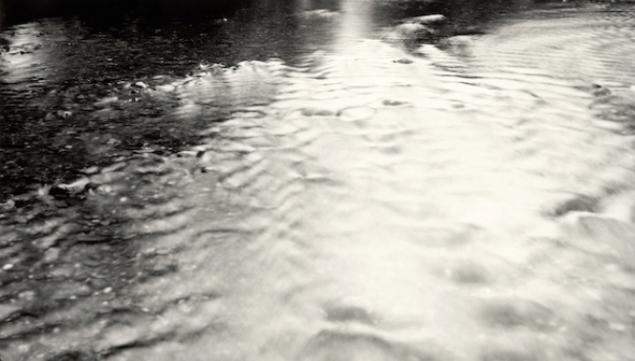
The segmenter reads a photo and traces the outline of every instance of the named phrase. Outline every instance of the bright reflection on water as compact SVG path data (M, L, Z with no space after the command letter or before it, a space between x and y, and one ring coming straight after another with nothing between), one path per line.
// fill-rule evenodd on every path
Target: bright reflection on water
M161 119L200 126L199 144L167 157L144 148L65 187L72 193L93 185L82 200L61 202L43 188L23 209L7 210L2 219L3 284L0 309L0 350L16 360L429 360L631 360L635 354L634 186L632 125L635 76L632 36L635 20L631 6L540 7L500 16L477 30L455 31L452 17L414 21L408 18L429 14L406 11L395 19L373 20L392 10L385 3L342 0L329 5L300 0L289 14L298 28L322 33L319 41L310 37L293 56L243 61L234 66L204 65L188 77L171 77L140 91L149 100L172 104ZM105 109L121 107L122 99L110 99Z

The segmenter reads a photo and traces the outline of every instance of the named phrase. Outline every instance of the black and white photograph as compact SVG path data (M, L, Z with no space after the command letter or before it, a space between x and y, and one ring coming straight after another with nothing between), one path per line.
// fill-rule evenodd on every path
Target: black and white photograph
M0 361L635 361L635 0L0 0Z

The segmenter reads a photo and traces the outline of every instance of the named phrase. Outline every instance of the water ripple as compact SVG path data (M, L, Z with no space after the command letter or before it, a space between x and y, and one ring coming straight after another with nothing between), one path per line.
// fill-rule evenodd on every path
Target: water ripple
M144 152L86 177L84 201L64 204L45 188L22 200L28 204L0 220L0 263L3 288L0 297L0 345L7 353L52 359L165 360L365 360L628 360L635 351L632 341L635 315L631 300L635 284L633 233L635 178L631 116L634 110L627 90L635 75L630 68L632 13L550 10L540 16L531 11L493 25L487 33L413 48L371 39L349 42L337 50L310 52L294 63L275 59L206 68L149 94L159 98L171 93L177 101L175 118L207 118L201 144L171 157ZM316 10L302 17L335 21L349 13ZM403 22L394 30L404 34Z

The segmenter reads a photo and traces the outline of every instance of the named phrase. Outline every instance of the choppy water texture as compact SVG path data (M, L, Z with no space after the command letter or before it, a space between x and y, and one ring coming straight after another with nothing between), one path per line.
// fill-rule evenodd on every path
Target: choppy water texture
M142 24L133 38L68 20L54 19L11 27L1 35L9 45L1 54L3 167L39 165L51 178L15 171L5 178L31 185L22 189L3 183L7 201L0 219L0 352L6 360L294 360L303 361L404 360L561 361L572 360L635 361L635 228L634 222L635 7L628 5L535 5L525 3L477 14L468 2L447 7L401 1L295 1L275 6L265 2L222 19L195 36L180 29L148 31ZM107 54L118 49L116 41L129 42L130 53Z

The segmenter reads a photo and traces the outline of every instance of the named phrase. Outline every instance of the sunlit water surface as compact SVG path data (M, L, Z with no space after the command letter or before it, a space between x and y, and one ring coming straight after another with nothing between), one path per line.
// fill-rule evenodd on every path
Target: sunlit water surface
M1 228L0 352L11 360L371 360L468 360L497 361L635 360L635 261L633 117L635 113L635 8L628 6L530 7L486 20L477 31L450 32L438 17L409 21L404 16L379 20L386 4L344 0L327 5L305 0L287 15L309 30L294 51L253 61L247 55L234 67L205 63L186 77L168 76L138 90L145 104L168 104L159 119L190 128L197 143L172 154L141 146L67 184L52 188L46 185L5 205ZM29 72L12 64L37 60L4 54L2 81L32 87ZM128 100L110 95L88 114L110 114L127 106ZM119 124L111 134L121 140L131 129ZM32 27L25 25L10 40L17 43ZM50 189L69 191L64 200ZM40 82L55 78L54 67Z

